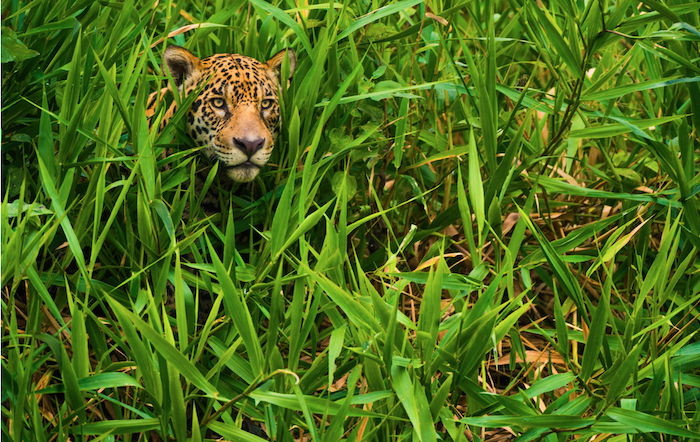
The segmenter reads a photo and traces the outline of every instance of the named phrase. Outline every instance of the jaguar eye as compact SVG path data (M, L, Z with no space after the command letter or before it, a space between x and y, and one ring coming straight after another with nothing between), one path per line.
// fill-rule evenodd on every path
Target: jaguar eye
M275 100L269 99L263 99L261 103L261 104L262 109L268 109L273 105L274 101Z
M219 97L215 98L212 98L210 101L211 105L216 108L220 109L225 107L226 104L224 99L222 98L217 98Z

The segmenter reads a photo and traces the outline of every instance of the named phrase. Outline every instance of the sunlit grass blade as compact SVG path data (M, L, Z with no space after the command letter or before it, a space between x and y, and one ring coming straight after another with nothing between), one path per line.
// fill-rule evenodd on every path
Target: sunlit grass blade
M605 332L607 325L608 316L610 312L611 280L609 275L603 283L603 288L600 299L591 319L589 327L589 333L585 343L581 369L581 378L585 383L592 374L599 355L603 349L604 341L606 334Z
M190 382L196 386L209 396L214 398L220 396L216 388L204 377L200 371L171 344L158 333L151 326L115 301L109 300L110 304L119 317L124 319L120 322L128 321L132 322L137 330L144 336L163 357L173 365L170 366L178 371Z
M338 35L336 41L339 41L353 33L359 29L375 21L387 16L394 14L418 4L422 0L404 0L397 3L388 5L387 5L361 17L356 20Z
M239 333L243 339L254 374L258 376L262 375L264 368L263 362L262 349L254 327L251 315L244 298L241 290L236 288L213 247L207 237L207 244L209 248L209 254L211 258L224 295L223 302L232 318Z
M418 384L415 378L411 379L407 368L394 365L392 368L392 384L397 396L410 420L418 440L423 441L433 441L437 440L435 431L430 413L430 408L422 385Z
M666 420L644 413L632 410L627 410L619 408L611 408L606 413L606 415L631 429L642 432L657 432L663 434L695 439L700 438L700 433L679 426Z

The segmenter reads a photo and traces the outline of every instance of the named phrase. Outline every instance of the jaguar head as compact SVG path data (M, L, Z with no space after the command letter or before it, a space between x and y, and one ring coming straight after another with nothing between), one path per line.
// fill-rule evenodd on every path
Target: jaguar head
M283 69L290 79L297 60L292 50L283 50L264 63L246 56L235 54L218 54L201 59L182 47L170 46L165 50L164 63L176 85L184 95L199 91L188 112L187 119L187 132L195 142L205 146L207 154L219 161L230 178L239 182L248 182L253 180L271 156L280 124L280 109L279 102L280 76Z

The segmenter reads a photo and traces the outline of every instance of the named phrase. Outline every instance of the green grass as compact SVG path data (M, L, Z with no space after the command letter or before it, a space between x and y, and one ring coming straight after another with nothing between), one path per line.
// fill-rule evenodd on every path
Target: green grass
M500 440L516 435L522 440L691 440L700 438L700 320L700 160L700 3L680 1L417 1L346 1L308 6L303 1L167 1L7 0L2 7L2 437L15 441L95 440L295 440ZM165 84L160 62L165 45L175 43L201 56L233 51L263 59L288 46L298 53L297 71L283 99L284 127L271 163L251 185L237 185L223 178L183 134L181 113L159 134L144 117L145 97ZM210 214L201 206L207 193L218 196L219 211ZM191 22L209 25L184 31Z

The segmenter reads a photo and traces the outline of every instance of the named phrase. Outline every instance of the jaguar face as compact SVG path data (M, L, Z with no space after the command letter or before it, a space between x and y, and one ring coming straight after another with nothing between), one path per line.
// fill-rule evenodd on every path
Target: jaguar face
M220 162L229 177L235 181L246 182L252 181L268 161L273 150L280 123L279 90L279 78L283 61L287 59L289 76L293 72L296 61L293 50L283 50L264 63L246 56L235 54L217 54L201 60L186 49L176 46L168 46L164 58L166 66L180 90L186 95L196 91L200 91L190 108L187 117L187 132L196 143L206 146L206 153Z

